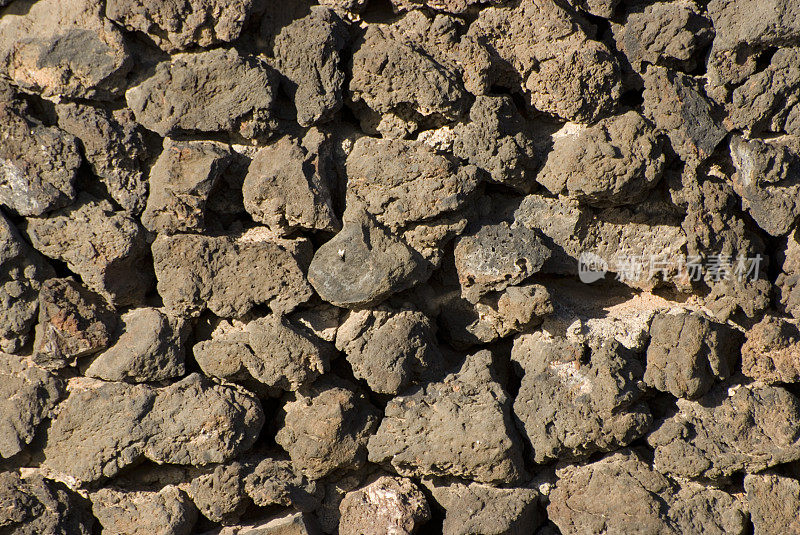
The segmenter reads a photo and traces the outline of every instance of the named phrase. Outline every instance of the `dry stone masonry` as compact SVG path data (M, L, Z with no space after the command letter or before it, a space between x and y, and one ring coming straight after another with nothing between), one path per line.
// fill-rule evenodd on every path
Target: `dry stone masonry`
M800 534L800 1L786 0L0 0L0 535L779 535Z

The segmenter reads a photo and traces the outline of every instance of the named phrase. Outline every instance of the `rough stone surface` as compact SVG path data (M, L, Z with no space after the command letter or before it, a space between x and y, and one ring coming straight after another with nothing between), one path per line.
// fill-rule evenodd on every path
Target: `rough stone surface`
M256 304L267 304L276 312L288 312L310 297L311 290L303 274L305 241L297 240L281 240L265 230L256 228L243 234L213 237L196 235L159 236L152 246L158 289L168 310L178 315L196 315L207 308L221 317L236 317L244 315Z
M714 32L710 21L702 15L697 6L689 2L671 1L667 2L636 6L633 11L628 13L625 22L614 35L618 47L626 56L628 60L636 71L644 72L646 64L665 66L688 72L695 69L700 59L699 52L713 40Z
M267 135L275 128L274 107L277 79L274 71L261 60L253 57L242 57L234 50L217 49L196 54L174 55L169 62L158 63L151 77L126 92L126 100L139 123L163 136L186 132L226 132L250 138Z
M276 232L285 233L298 229L333 231L339 230L341 225L333 209L333 190L336 183L329 139L317 130L311 130L300 142L283 137L274 144L259 150L251 163L244 181L243 196L245 208L252 217Z
M309 15L294 21L279 32L274 41L273 50L276 60L276 68L285 78L285 85L297 109L297 122L303 127L329 120L342 106L345 75L341 64L341 51L349 40L348 28L339 16L332 10L326 7L312 7Z
M79 275L88 288L98 293L115 305L133 305L141 303L152 282L152 275L145 263L147 250L143 230L137 221L125 212L115 211L109 202L94 199L82 194L77 204L50 214L46 217L28 218L25 232L36 248L48 257L65 262L72 271Z
M81 535L89 535L93 533L94 520L91 514L80 501L79 497L60 484L55 483L37 474L22 478L17 471L3 471L0 475L0 528L14 535L35 535L47 533L59 533Z
M691 162L702 161L709 157L717 146L725 138L725 131L714 118L712 106L694 79L685 75L655 66L649 66L644 75L645 89L643 94L645 115L655 124L658 130L663 132L669 137L674 151L685 160Z
M800 215L797 199L800 192L800 138L791 136L780 139L765 141L755 139L749 141L734 135L730 144L732 159L737 172L733 175L735 191L743 198L743 204L759 226L772 236L779 236L788 233Z
M0 121L3 125L0 131L0 206L13 213L24 216L36 216L69 205L76 197L75 185L78 169L82 161L76 140L73 136L58 128L27 119L23 114L24 110L16 95L12 92L0 108Z
M456 119L465 112L467 96L462 84L449 64L443 64L429 54L419 43L407 38L401 30L383 25L371 25L355 43L351 64L352 78L349 82L349 96L361 118L362 125L368 127L370 120L375 120L375 114L387 114L388 120L412 124L398 127L402 130L416 130L419 123L440 124L445 121ZM392 130L385 117L382 122L374 127L375 131Z
M458 348L465 348L484 343L489 343L535 327L541 324L543 318L553 311L550 295L545 287L537 284L526 284L519 286L511 286L500 292L495 292L482 296L478 302L473 304L462 297L460 289L450 291L443 297L439 319L450 344Z
M311 383L329 368L329 361L333 352L331 346L306 330L293 324L284 317L272 315L246 322L221 322L212 332L210 340L200 342L194 346L194 358L206 374L233 381L251 378L271 389L296 390Z
M656 389L669 392L675 397L693 399L702 395L709 391L716 381L727 379L733 374L742 340L741 334L724 324L714 322L699 314L683 311L675 313L660 314L653 318L650 328L651 341L647 351L647 366L644 377L645 382Z
M52 268L44 261L43 257L25 242L17 230L0 210L0 351L9 352L17 352L31 339L30 334L35 324L38 313L38 296L42 283L53 274Z
M340 505L341 517L338 531L342 535L360 535L366 533L377 535L401 535L414 533L418 527L430 519L430 510L424 494L420 490L410 479L382 476L366 486L346 494Z
M48 441L44 451L44 469L70 481L90 482L113 476L127 466L143 458L159 463L204 465L226 461L253 445L264 421L264 416L257 400L251 395L230 387L216 385L194 374L179 382L163 388L105 382L80 378L71 380L68 386L70 394L62 404L48 431Z
M166 138L163 151L151 169L149 178L150 190L146 207L141 217L142 223L149 231L168 233L202 231L205 226L205 209L209 195L220 177L232 160L231 151L226 145L214 142L200 141L181 142Z
M794 322L775 316L765 316L763 320L746 332L746 340L741 349L742 362L741 366L743 375L765 383L793 383L800 382L800 330Z
M800 3L791 0L0 0L0 535L139 533L226 535L445 534L477 535L794 533L798 528L800 446Z
M49 279L43 284L39 294L39 322L36 328L36 337L34 343L34 358L37 364L55 368L67 365L74 365L77 359L101 351L110 345L117 323L116 314L101 297L87 289L73 279Z
M756 472L775 465L800 459L800 403L794 395L781 387L756 385L739 385L728 388L724 386L717 387L697 401L677 400L678 412L657 425L655 431L649 435L648 442L655 450L654 466L658 471L682 477L700 477L712 479L729 476L740 471Z
M469 357L459 370L446 376L443 381L422 386L407 395L395 398L387 405L384 418L376 434L369 439L369 461L388 464L398 473L407 477L435 475L460 477L484 483L514 483L525 477L521 444L511 419L511 401L493 375L491 352L481 351Z
M745 475L744 483L751 519L757 535L765 535L771 533L792 533L800 530L800 483L795 479L772 473Z
M151 154L146 142L144 130L135 122L132 111L125 109L110 111L104 108L69 102L65 102L56 106L59 127L78 138L83 148L83 153L93 172L104 184L112 198L126 211L139 215L144 208L148 190L147 178L145 173L146 162Z
M348 195L363 203L367 210L382 225L393 231L406 227L409 223L432 219L462 207L479 185L475 166L460 166L454 159L438 154L427 145L399 140L385 140L363 137L356 141L347 159L346 167Z
M230 463L217 465L210 472L202 474L194 478L185 490L187 494L202 515L214 522L233 523L243 514L248 505L244 488L245 466L235 461Z
M266 519L248 524L226 527L213 533L213 535L316 535L319 533L317 525L313 518L303 513L295 512Z
M477 483L468 483L435 479L423 481L435 501L447 511L442 527L442 534L447 535L466 535L474 533L480 533L488 535L521 535L527 533L534 533L542 522L543 516L539 511L539 494L536 490L528 488L499 488Z
M563 193L580 201L596 206L603 207L634 203L643 200L661 177L665 166L665 157L661 140L647 121L636 112L628 112L622 115L602 120L593 126L573 132L565 131L558 136L541 172L536 179L554 195Z
M289 506L304 512L310 512L316 510L320 505L321 499L324 492L322 485L310 480L300 473L296 472L291 461L267 457L256 464L244 479L244 488L246 492L256 505L263 507L271 505Z
M469 122L458 124L453 130L452 150L454 155L465 160L487 172L493 181L510 186L524 192L529 192L533 187L535 174L539 166L539 157L535 142L535 135L530 123L526 122L511 98L507 96L488 96L482 95L477 97L469 112Z
M536 232L523 226L511 225L505 222L494 225L484 225L477 232L465 235L457 240L454 253L456 267L463 297L473 303L478 302L481 297L490 292L503 290L510 286L518 285L540 270L545 262L550 256L550 252Z
M471 62L465 66L465 77L480 81L480 89L487 93L494 84L504 86L515 92L521 92L534 109L568 120L579 122L592 122L611 112L617 105L620 95L621 77L618 63L606 46L589 38L578 22L571 19L568 12L556 3L539 3L532 0L524 0L514 7L499 6L483 9L467 32L462 54L470 58ZM474 48L485 46L484 54Z
M308 269L308 280L322 299L334 305L349 308L355 308L376 304L393 294L406 289L426 278L429 273L428 263L413 249L403 241L394 237L383 228L362 208L348 208L344 215L342 231L317 249Z
M643 435L650 427L652 419L649 409L642 401L642 366L631 353L613 339L587 346L559 338L550 338L540 332L516 337L512 351L512 361L522 370L522 383L512 409L531 445L535 462L544 463L560 459L579 460L599 451L610 451L626 445Z
M778 289L778 298L780 303L790 315L796 318L800 317L800 288L797 287L800 282L800 237L794 232L787 238L787 245L783 254L782 271L778 276L775 283Z
M283 409L282 425L275 437L276 442L288 452L295 467L311 479L317 479L337 471L357 468L366 461L368 437L374 433L379 421L379 412L366 398L363 393L357 392L352 385L341 379L325 378L310 386L306 391L297 393L295 401L287 402Z
M186 495L176 487L169 485L157 492L139 491L127 492L109 488L101 489L89 496L92 502L92 511L105 532L116 533L124 533L132 535L161 534L189 535L197 518L197 510Z
M125 77L131 67L131 58L122 32L104 16L105 3L100 0L75 0L67 2L56 0L18 0L5 9L0 24L0 71L16 85L47 97L59 97L109 99L119 96L124 89Z
M216 44L235 40L240 34L255 4L254 0L221 1L217 0L180 0L173 2L152 4L126 0L110 0L106 6L105 13L108 18L120 24L129 30L145 33L163 50L170 52L196 47L207 47Z
M97 357L85 371L85 375L109 381L121 381L142 382L161 381L183 376L185 372L185 351L183 345L188 334L187 326L183 319L169 315L158 309L142 307L134 309L122 315L116 331L113 337L114 343Z
M372 310L368 309L349 312L337 331L336 348L345 352L356 378L365 380L372 391L387 394L397 394L411 385L441 374L444 367L444 361L435 337L436 331L435 326L423 313L413 310L394 310L385 307Z
M63 383L58 377L35 366L28 360L21 357L0 353L0 413L2 417L0 425L0 458L8 458L14 456L33 440L40 424L48 416L63 394Z
M550 502L547 509L550 518L564 534L592 533L620 533L633 532L675 534L694 532L721 534L744 533L746 523L745 506L740 498L723 491L691 483L679 484L653 469L635 451L623 450L593 463L563 467L557 471L559 480L550 494Z

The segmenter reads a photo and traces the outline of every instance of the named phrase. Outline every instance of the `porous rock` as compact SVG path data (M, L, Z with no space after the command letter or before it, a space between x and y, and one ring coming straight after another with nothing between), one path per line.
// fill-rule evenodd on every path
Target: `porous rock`
M38 296L42 283L53 275L53 271L40 254L24 241L17 230L0 210L0 325L0 351L17 352L28 342L38 314Z
M101 351L110 345L117 323L116 314L100 296L88 290L72 278L50 279L43 284L39 294L39 322L36 328L36 337L34 343L34 359L38 364L55 368L75 364L77 359Z
M746 340L741 349L742 362L741 366L743 375L765 383L794 383L800 381L800 330L795 322L776 316L768 315L746 332Z
M773 533L792 533L800 530L800 484L796 479L768 472L760 474L748 474L744 479L744 483L751 520L754 526L754 534L759 535L765 535Z
M143 32L165 51L173 52L194 47L208 47L216 44L235 40L240 34L252 11L256 2L252 0L221 1L217 0L181 0L165 3L145 3L128 0L109 0L106 6L105 13L108 18L120 24L129 30Z
M430 319L422 313L411 309L391 310L387 306L375 309L356 310L348 313L338 330L336 338L336 348L345 352L356 378L365 380L372 391L380 393L397 394L411 385L437 376L443 371L444 362L435 337L436 330Z
M162 534L179 535L190 535L197 519L197 510L186 494L174 486L168 485L157 492L149 491L124 491L111 488L103 488L91 494L92 511L105 532L124 533L128 535Z
M575 132L564 131L555 137L553 148L536 180L555 195L562 193L592 205L602 207L629 204L643 200L662 176L666 160L662 146L663 142L648 122L636 112L631 111L619 116L604 119L590 127L579 129Z
M144 307L133 309L122 315L113 339L115 343L93 360L84 373L87 377L94 377L108 381L120 381L143 382L161 381L185 375L185 356L184 343L188 334L187 325L182 318L171 316L159 309Z
M511 401L497 380L491 365L493 355L485 350L468 357L459 370L448 375L441 381L421 386L403 396L396 397L387 404L384 418L376 434L369 439L369 461L388 464L398 473L406 477L431 476L454 476L486 483L514 483L525 477L521 444L511 419Z
M25 109L14 92L9 90L8 99L0 109L0 121L3 125L0 131L0 206L11 212L24 216L37 216L68 205L76 198L76 179L82 160L76 140L72 135L54 126L47 126L24 115Z
M79 483L96 481L106 477L112 477L125 467L144 458L160 463L201 465L223 462L248 449L255 442L264 420L260 404L253 396L233 387L216 385L194 373L178 383L162 388L77 378L70 381L68 398L62 403L48 431L43 467L60 478Z
M439 154L423 143L400 140L386 140L363 137L356 141L346 160L347 186L348 198L352 197L363 203L369 213L382 225L393 231L401 229L414 222L427 221L462 208L478 188L479 180L476 167L469 165L461 166L453 158Z
M287 233L297 229L336 231L342 227L333 208L333 192L337 180L333 166L331 144L327 136L318 130L312 128L300 142L284 136L273 144L259 150L250 164L243 185L243 196L245 209L255 219L276 232Z
M402 11L416 9L427 8L447 13L458 14L464 14L475 8L485 4L495 4L501 2L498 0L391 0L392 5L396 11Z
M313 334L277 314L251 320L246 323L235 321L230 322L222 321L213 331L210 340L202 341L194 346L194 356L203 371L209 375L235 381L252 378L270 389L295 390L312 382L329 368L329 362L333 352L331 345L319 339Z
M783 388L755 383L751 385L719 386L695 402L679 399L676 414L659 423L648 437L648 442L655 450L654 467L660 472L681 477L717 479L742 471L757 472L775 465L800 459L800 403L795 396Z
M494 292L484 295L474 304L461 297L461 289L449 290L442 298L439 320L451 345L458 348L464 348L483 343L489 343L535 327L541 324L543 318L553 312L553 307L550 294L544 286L532 283L516 286L511 286L500 292Z
M47 533L66 533L78 535L89 535L93 533L94 519L78 496L62 485L46 479L39 474L33 474L24 478L16 471L0 472L0 529L11 535L37 535Z
M195 54L179 54L157 65L153 75L126 92L126 100L139 123L163 136L179 133L203 132L207 133L224 132L250 138L267 136L275 129L274 107L277 79L275 73L264 61L254 57L240 56L236 50L217 49Z
M282 425L275 437L276 442L289 453L294 467L311 479L318 479L334 472L356 469L367 460L367 439L374 433L379 421L379 412L353 385L341 379L331 377L321 379L303 391L296 393L296 399L285 404L283 409Z
M349 97L355 104L356 111L361 114L361 122L366 131L387 131L391 135L392 124L386 124L387 119L400 122L400 131L415 131L419 123L440 124L448 120L455 120L465 111L467 96L463 86L452 66L447 63L443 64L429 54L421 44L404 36L402 30L384 25L371 25L355 43L351 64L352 77L349 82ZM376 119L382 123L370 128L370 121L376 121L375 114L386 114L386 117Z
M614 340L592 343L587 346L561 338L552 338L542 333L519 335L514 343L511 358L523 374L519 392L514 402L514 413L530 443L535 462L544 463L559 459L579 460L599 451L610 451L626 445L643 435L650 427L652 419L649 409L642 401L642 366L631 353Z
M330 120L342 106L345 75L341 63L343 50L349 39L347 26L335 12L327 7L314 6L307 16L296 20L281 30L274 40L273 50L277 70L285 77L285 85L297 111L297 121L302 127Z
M722 534L746 532L746 507L741 498L723 491L688 482L680 484L654 470L636 451L622 450L598 461L582 465L565 466L557 470L558 480L550 495L550 503L547 508L548 516L564 534L593 533L623 533L632 531L650 533L678 534L692 532Z
M144 130L135 122L133 114L129 109L123 109L110 111L105 108L71 102L64 102L55 106L59 127L79 139L83 149L83 153L93 172L102 181L111 197L125 210L138 215L144 208L148 190L147 178L145 171L150 154Z
M302 266L306 264L307 242L300 240L281 240L263 228L255 228L242 234L215 236L191 235L159 235L152 246L153 257L158 283L157 287L167 309L177 315L198 315L206 308L221 317L241 317L257 304L267 304L276 312L288 312L311 297L311 289L305 279Z
M436 479L427 479L423 482L437 503L445 509L446 513L441 532L445 535L466 535L474 533L489 535L521 535L534 532L543 522L544 518L539 509L540 494L532 488L499 488L484 484Z
M733 176L734 190L743 198L743 205L759 226L772 236L779 236L788 233L800 215L800 205L797 201L800 190L800 138L791 136L768 141L754 139L749 141L739 136L733 136L730 143L731 155L736 172Z
M620 69L617 61L605 45L589 38L582 26L562 7L554 2L540 3L530 0L524 0L513 6L491 6L481 11L462 42L462 55L466 77L476 80L482 93L488 93L493 85L501 85L515 92L521 92L534 109L568 120L579 122L592 122L611 112L617 105L621 91Z
M578 271L579 261L583 253L590 253L603 261L607 272L614 273L617 280L631 287L644 290L650 290L664 281L680 283L680 274L675 265L665 267L656 277L650 276L649 259L677 259L684 253L688 237L677 219L668 214L655 215L647 211L637 213L626 207L609 208L595 212L582 208L578 201L564 196L554 198L532 193L524 198L514 213L515 223L544 234L545 243L550 243L551 255L542 267L542 272L574 276Z
M164 149L151 169L149 179L149 194L146 207L141 217L142 224L150 231L168 233L202 231L205 227L205 210L208 197L221 175L231 163L233 158L229 147L221 143L208 141L177 141L167 138L164 143Z
M700 314L684 311L677 311L673 313L661 313L653 318L650 328L651 340L647 350L647 366L644 377L645 383L662 391L670 392L673 396L694 399L708 392L716 381L727 379L733 374L742 340L741 334L724 324L715 322Z
M125 86L125 77L131 67L132 62L123 33L104 15L105 2L98 0L74 0L67 2L59 0L19 0L4 10L0 26L0 71L16 85L30 91L40 93L46 97L63 97L111 100L121 94Z
M503 290L510 286L517 285L539 271L550 256L550 252L536 232L522 225L509 225L506 221L492 225L483 225L476 232L465 235L457 239L454 252L456 267L463 297L473 303L477 303L481 297L490 292Z
M235 523L245 511L249 504L244 489L245 466L237 460L229 463L217 465L207 473L203 473L192 479L190 484L186 486L185 491L201 514L212 521L226 524Z
M257 462L251 460L252 468L244 478L244 487L245 491L255 504L261 507L275 505L290 506L299 511L308 512L316 510L320 505L324 490L321 484L311 480L295 469L291 461L272 457L267 457Z
M469 122L457 124L453 129L453 138L452 146L453 154L486 171L493 181L510 186L523 192L528 192L533 189L535 174L539 166L539 156L535 141L535 136L531 123L527 122L510 97L479 95L469 111Z
M82 193L76 204L43 217L28 217L25 231L35 248L50 258L65 262L71 271L79 275L88 288L98 293L114 305L132 305L141 303L152 282L152 273L146 264L147 246L142 228L134 218L122 211L115 211L108 201L95 199Z
M795 318L800 318L800 288L797 287L800 280L800 237L796 231L790 234L787 239L786 249L783 252L783 260L781 268L781 272L778 276L775 283L778 291L778 297L780 304L785 308L786 312Z
M32 441L42 421L47 418L63 394L63 383L58 377L32 364L28 359L0 353L0 415L0 458L9 458L22 451L24 447Z
M699 52L713 40L714 32L710 22L693 3L679 1L669 1L660 3L639 5L629 12L625 21L613 35L620 51L624 53L635 70L643 73L646 64L666 66L687 72L696 69Z
M800 99L797 95L800 88L800 71L797 67L800 56L800 46L791 48L779 48L771 58L767 68L750 76L740 85L734 89L726 108L727 113L726 126L730 129L740 129L751 135L767 135L771 133L787 133L794 136L800 136Z
M215 532L211 532L207 535L318 535L319 531L318 524L312 516L299 512L294 512L265 519L247 524L225 527Z
M415 532L418 527L430 519L431 513L425 496L411 480L399 477L383 476L361 488L347 493L340 504L341 519L339 525L339 534L344 535L359 535L367 533L374 535L409 535Z
M645 116L649 118L659 130L669 137L673 150L684 160L690 162L699 162L708 158L717 146L726 136L725 130L714 118L712 105L701 89L697 81L686 75L656 66L649 66L643 76L645 87L643 94Z

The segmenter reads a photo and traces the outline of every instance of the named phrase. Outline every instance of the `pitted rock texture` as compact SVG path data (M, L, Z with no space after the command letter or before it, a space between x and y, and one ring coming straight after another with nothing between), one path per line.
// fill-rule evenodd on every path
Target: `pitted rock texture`
M167 387L159 388L121 383L111 383L79 378L70 382L68 395L48 429L48 444L44 450L45 460L43 466L47 471L74 482L90 482L113 476L127 466L144 458L160 463L205 465L227 461L252 446L264 421L264 416L258 401L254 396L230 387L218 386L195 374Z
M262 60L250 57L242 57L234 50L215 49L207 52L174 56L170 61L157 64L154 75L126 92L126 99L138 122L147 128L165 136L177 133L205 132L210 133L218 132L237 133L249 138L267 135L273 130L275 121L273 111L277 82L275 71Z
M640 401L642 394L642 366L631 353L613 339L587 346L564 339L549 339L536 333L531 335L521 335L515 340L511 358L522 373L522 382L514 404L514 413L529 441L536 463L543 463L558 459L578 460L598 451L609 451L626 445L643 435L650 427L652 419L648 406Z
M403 478L383 476L368 485L346 494L340 505L341 518L339 524L339 534L344 535L358 535L364 533L372 533L376 535L410 534L430 519L430 509L423 493L410 480Z
M800 532L800 67L800 3L791 0L0 0L0 535L329 535L782 534Z
M521 444L511 420L510 400L492 374L491 355L487 350L468 357L460 369L448 375L440 382L417 388L407 395L394 398L386 408L385 416L376 434L368 440L370 461L387 464L402 475L409 477L434 475L445 476L450 475L487 483L514 483L525 477Z

